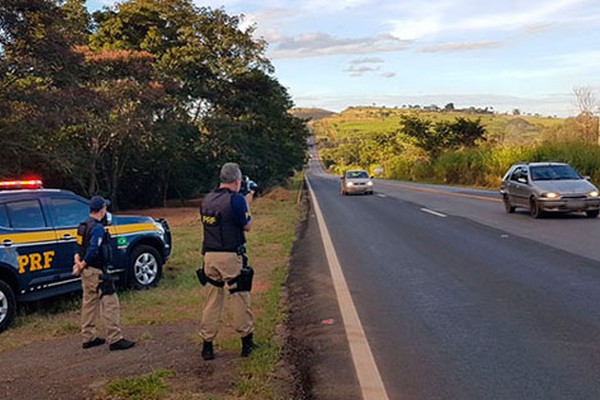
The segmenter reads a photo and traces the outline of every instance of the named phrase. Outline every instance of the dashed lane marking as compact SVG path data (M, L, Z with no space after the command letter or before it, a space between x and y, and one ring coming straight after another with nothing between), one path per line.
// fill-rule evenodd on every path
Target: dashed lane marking
M386 198L387 196L383 194L377 194L377 196L382 198Z
M389 399L358 315L345 279L326 224L310 182L307 175L306 180L317 218L318 224L326 254L331 275L342 317L354 364L362 394L363 400L385 400Z
M421 211L434 215L439 217L443 217L443 218L447 217L447 215L437 212L436 211L425 208L421 208Z

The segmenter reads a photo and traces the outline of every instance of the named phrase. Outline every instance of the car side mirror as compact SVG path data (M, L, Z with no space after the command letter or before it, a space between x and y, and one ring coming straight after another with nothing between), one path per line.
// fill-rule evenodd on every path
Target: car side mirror
M374 176L372 175L371 174L370 179L374 179Z
M583 179L585 179L587 181L591 181L591 176L584 176Z
M344 176L340 176L342 177L339 179L343 180L344 178Z
M107 211L106 216L107 225L112 225L113 220L113 216L112 213L108 212Z

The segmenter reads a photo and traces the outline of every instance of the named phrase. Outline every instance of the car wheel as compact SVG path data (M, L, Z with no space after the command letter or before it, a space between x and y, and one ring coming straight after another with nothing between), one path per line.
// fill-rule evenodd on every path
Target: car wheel
M600 213L600 210L590 210L585 212L588 218L597 218Z
M516 207L512 206L508 197L509 196L504 195L503 197L503 201L505 208L506 212L510 214L515 212Z
M15 296L13 291L11 287L3 281L0 280L0 332L1 332L7 329L13 321L16 314L17 305Z
M530 215L534 218L536 219L541 217L542 216L542 212L536 199L535 198L531 198L530 203Z
M162 269L163 263L162 258L158 252L154 247L147 245L141 245L134 248L130 258L130 281L136 289L144 289L156 286L162 277Z

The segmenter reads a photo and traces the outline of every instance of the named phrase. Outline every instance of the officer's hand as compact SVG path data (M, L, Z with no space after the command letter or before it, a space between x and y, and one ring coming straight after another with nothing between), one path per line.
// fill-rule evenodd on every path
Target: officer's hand
M82 270L81 265L83 264L79 263L75 263L72 268L72 275L74 276L78 276L80 275Z

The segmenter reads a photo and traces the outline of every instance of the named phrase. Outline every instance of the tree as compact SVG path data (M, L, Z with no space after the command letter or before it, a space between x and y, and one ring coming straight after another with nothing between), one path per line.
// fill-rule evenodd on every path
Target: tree
M584 138L586 142L596 143L600 146L600 110L599 103L592 88L588 86L576 86L573 89L579 113L576 119L577 125L577 129ZM599 113L597 124L593 115L596 111Z
M479 119L473 121L461 117L452 122L443 121L434 123L414 116L407 115L401 117L401 125L400 132L414 139L417 146L428 153L432 159L436 159L443 150L474 146L478 140L485 140L484 136L486 132L481 124Z
M455 107L453 103L451 102L447 104L444 107L444 111L454 111L455 109Z

